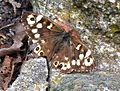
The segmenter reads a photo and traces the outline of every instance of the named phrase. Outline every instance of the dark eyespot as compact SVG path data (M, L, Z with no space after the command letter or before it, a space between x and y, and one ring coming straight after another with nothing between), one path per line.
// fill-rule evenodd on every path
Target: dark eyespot
M90 62L90 59L87 59L88 62Z
M42 52L40 52L40 55L43 56L45 54Z
M35 21L35 18L31 17L33 18L30 18L31 21Z
M37 51L41 48L38 47L36 47L36 51Z
M59 63L57 61L53 64L57 65Z
M56 67L58 68L62 68L64 66L61 64Z
M67 67L66 63L64 66L65 67Z

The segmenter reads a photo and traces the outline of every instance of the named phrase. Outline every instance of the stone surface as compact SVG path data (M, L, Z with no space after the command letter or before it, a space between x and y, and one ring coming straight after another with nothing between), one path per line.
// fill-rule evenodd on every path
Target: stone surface
M47 62L45 58L34 58L36 59L31 59L25 62L22 67L20 74L17 79L13 82L12 86L10 86L10 88L6 91L45 91L48 85L47 79L48 77L48 72L47 65L46 61Z
M70 74L63 77L61 79L56 85L54 84L52 88L53 88L52 91L119 91L120 89L120 77L119 79L120 74L115 73L103 72L93 72L95 73L83 74L80 73L76 74Z
M48 16L52 15L52 17L56 14L60 14L66 21L68 20L79 30L80 30L81 39L92 49L93 53L98 64L97 67L96 71L92 73L86 73L88 74L83 73L65 74L64 75L58 72L54 72L54 71L50 74L51 76L51 91L120 91L120 51L119 38L115 37L116 33L116 29L112 30L111 30L111 26L115 24L115 25L119 26L117 28L117 33L119 31L120 19L120 1L118 0L111 0L105 1L107 0L32 0L33 8L34 8L34 12L38 12ZM19 76L16 80L8 90L9 91L15 91L16 88L17 90L18 91L38 91L41 89L45 89L42 91L45 91L46 84L47 84L46 80L47 76L47 71L46 63L43 62L42 65L44 64L44 66L41 66L41 62L35 61L39 59L33 59L35 60L30 60L24 64L21 70L21 74ZM44 68L46 69L43 73L41 69L43 69ZM113 41L117 41L117 43L115 42ZM77 2L72 2L75 1ZM40 59L43 60L45 59ZM33 66L36 65L38 66Z

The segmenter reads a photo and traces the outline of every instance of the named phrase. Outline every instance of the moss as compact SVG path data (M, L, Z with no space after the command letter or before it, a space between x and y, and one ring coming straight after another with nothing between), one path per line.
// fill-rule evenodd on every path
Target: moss
M106 38L107 36L109 39L113 39L111 40L116 44L120 44L120 26L117 24L113 24L109 26L108 31L106 34Z
M114 33L113 42L116 44L120 44L120 33L116 33L115 35Z
M60 81L62 77L60 76L62 75L55 75L57 76L53 76L51 81L53 85L57 85Z
M120 26L116 24L113 24L109 27L110 31L110 32L114 33L120 31Z

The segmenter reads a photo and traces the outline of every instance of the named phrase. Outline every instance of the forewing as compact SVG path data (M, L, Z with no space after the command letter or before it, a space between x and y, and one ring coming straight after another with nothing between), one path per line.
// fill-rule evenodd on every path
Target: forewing
M26 32L28 35L32 40L32 42L37 44L36 48L34 49L33 54L37 54L39 56L47 56L51 55L50 52L53 48L55 38L62 32L62 29L56 26L52 21L52 20L49 19L41 14L37 14L29 12L27 12L23 14L21 18L21 21L24 27Z

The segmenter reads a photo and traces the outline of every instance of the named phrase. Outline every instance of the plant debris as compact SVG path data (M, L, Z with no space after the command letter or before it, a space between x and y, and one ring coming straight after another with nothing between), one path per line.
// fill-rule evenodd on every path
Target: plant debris
M14 12L16 15L16 8L20 8L21 6L21 4L16 2L17 1L11 0L4 0L5 2L9 2L13 7Z
M27 7L30 6L29 1L25 0L20 2L12 0L3 0L5 1L0 1L1 2L0 5L0 89L1 87L4 91L8 90L7 89L13 82L17 77L19 73L21 66L25 60L26 58L27 51L29 47L28 46L28 37L25 32L24 29L23 25L20 23L20 19L22 12L26 11ZM30 7L30 11L32 10Z

